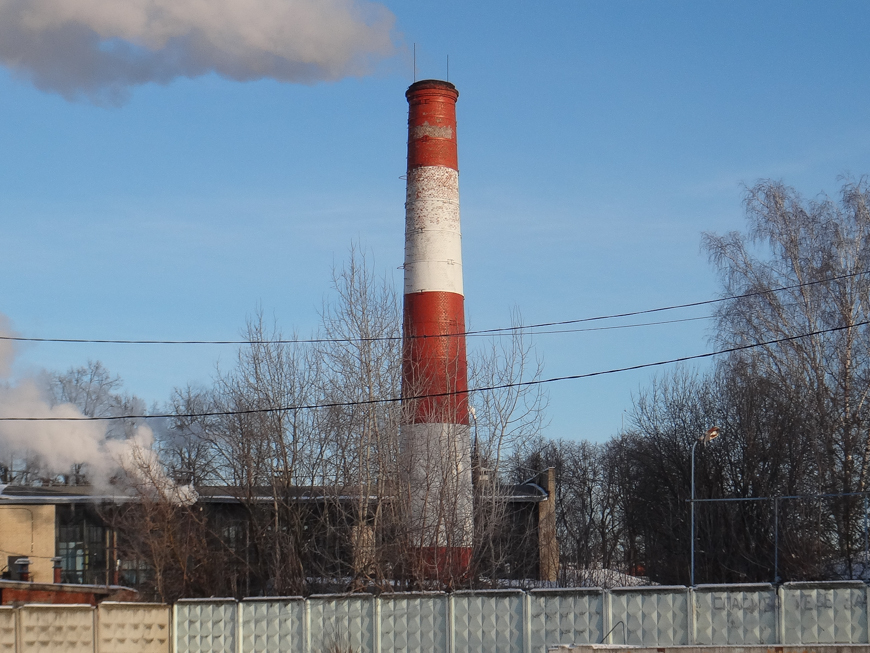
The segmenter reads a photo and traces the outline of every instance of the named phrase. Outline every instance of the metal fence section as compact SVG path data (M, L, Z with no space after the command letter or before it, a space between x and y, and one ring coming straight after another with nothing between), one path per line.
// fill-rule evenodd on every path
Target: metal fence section
M375 653L376 642L375 633L375 598L369 595L323 595L309 598L307 621L309 625L308 648L303 650L327 653L346 653L350 650L354 653Z
M180 653L236 653L236 639L238 608L236 601L232 599L223 600L182 600L175 604L173 618L176 650Z
M95 647L94 610L91 606L79 605L64 606L54 605L26 605L18 609L19 653L43 653L47 651L54 653L93 653Z
M529 618L531 651L537 653L544 650L549 646L583 643L589 644L602 642L604 638L605 595L598 589L582 590L533 590L529 596Z
M416 653L450 653L451 649L448 634L453 631L450 625L450 612L447 596L441 593L417 594L385 595L378 600L380 631L380 651L412 651Z
M487 592L456 592L449 597L452 603L453 621L452 635L453 645L451 652L486 653L522 653L525 649L524 599L525 593L519 590L496 590Z
M304 623L305 602L300 596L286 599L247 599L238 606L241 613L240 637L243 651L254 653L269 653L275 651L299 651L303 649L305 632Z
M644 587L617 589L610 592L610 621L611 625L607 643L629 645L664 646L687 645L689 641L689 602L686 587ZM623 624L621 641L619 623Z
M780 589L782 607L784 644L868 644L867 586L860 582L840 582L836 583L786 583Z
M170 606L158 604L102 602L97 612L97 628L98 650L102 653L170 653Z
M693 643L700 645L733 646L769 645L777 644L777 593L771 584L751 584L753 585L711 586L699 586L694 590L695 638Z

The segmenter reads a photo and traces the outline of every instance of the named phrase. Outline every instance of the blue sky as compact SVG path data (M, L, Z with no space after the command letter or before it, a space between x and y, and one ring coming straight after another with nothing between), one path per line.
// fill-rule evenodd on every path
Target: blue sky
M0 70L0 221L3 249L0 266L0 309L20 334L36 337L163 339L233 339L258 305L287 330L308 334L316 325L333 265L341 265L353 240L367 248L379 271L401 282L407 87L412 81L411 53L416 42L419 78L444 77L449 54L450 80L459 87L458 122L466 304L471 328L505 327L515 306L527 322L556 321L707 299L717 295L717 278L700 247L701 233L743 229L742 188L761 178L781 179L808 196L838 192L840 176L870 173L869 5L862 2L450 2L383 2L395 18L392 37L396 53L379 61L370 75L308 85L265 80L238 82L213 74L133 87L125 104L106 107L40 90L8 68ZM148 402L165 402L174 386L209 382L216 363L231 364L231 347L159 348L39 344L20 347L18 375L100 359ZM619 331L539 336L536 343L549 377L590 372L709 351L709 322L699 321ZM550 385L549 437L604 439L618 431L632 398L656 372L644 371ZM671 317L703 316L699 309Z

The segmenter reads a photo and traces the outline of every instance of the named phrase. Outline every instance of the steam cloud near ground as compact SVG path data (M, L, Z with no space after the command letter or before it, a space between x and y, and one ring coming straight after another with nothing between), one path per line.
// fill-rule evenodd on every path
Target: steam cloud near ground
M167 83L178 77L195 77L210 73L240 81L268 78L283 82L311 83L367 74L373 62L394 52L391 34L395 17L382 5L364 0L0 0L0 64L29 79L40 89L61 94L68 99L86 98L98 103L122 103L127 97L130 87L151 82Z
M84 470L90 483L108 494L118 494L121 488L110 484L113 477L124 477L141 491L144 486L170 500L183 503L195 498L192 488L178 487L165 476L152 449L154 434L147 425L139 424L130 439L109 439L105 421L0 421L0 462L7 464L13 457L21 460L27 458L37 460L41 468L52 474L68 474L73 464L86 464ZM51 405L37 381L31 378L15 381L10 380L15 354L14 342L0 339L0 417L69 418L83 417L81 411L72 404ZM7 318L0 313L0 335L14 335Z

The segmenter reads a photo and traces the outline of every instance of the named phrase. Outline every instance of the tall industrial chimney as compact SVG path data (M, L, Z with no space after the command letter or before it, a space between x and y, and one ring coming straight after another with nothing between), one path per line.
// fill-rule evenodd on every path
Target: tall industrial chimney
M419 573L426 579L447 579L454 581L466 575L470 563L473 531L471 466L459 199L455 105L459 94L452 83L436 80L424 80L412 84L405 94L409 103L409 119L404 286L403 396L407 422L403 427L402 436L410 495L410 525Z

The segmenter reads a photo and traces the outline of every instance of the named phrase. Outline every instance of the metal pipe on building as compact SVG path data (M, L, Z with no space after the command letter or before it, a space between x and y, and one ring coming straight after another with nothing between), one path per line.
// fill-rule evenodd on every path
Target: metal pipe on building
M22 557L15 560L16 572L19 580L23 582L30 582L31 580L30 570L31 560L25 557Z
M50 558L53 564L53 583L58 584L62 583L62 558L59 556Z
M440 80L422 80L411 85L405 94L409 105L404 281L403 358L403 392L405 416L402 441L410 493L409 524L419 566L416 573L424 577L455 580L468 574L472 542L472 485L461 245L455 105L459 94L454 85Z

